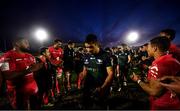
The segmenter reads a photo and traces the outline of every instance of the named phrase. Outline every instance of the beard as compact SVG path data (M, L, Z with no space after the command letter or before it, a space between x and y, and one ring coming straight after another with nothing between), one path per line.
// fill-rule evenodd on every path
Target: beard
M57 49L61 48L61 45L58 45L54 48Z
M29 52L30 50L30 48L19 47L21 48L19 49L23 52Z

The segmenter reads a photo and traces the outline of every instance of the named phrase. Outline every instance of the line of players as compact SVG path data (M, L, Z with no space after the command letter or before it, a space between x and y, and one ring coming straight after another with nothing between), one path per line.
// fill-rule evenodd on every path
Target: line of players
M152 62L153 58L148 57L147 52L148 44L145 44L137 50L130 49L127 45L123 44L117 47L110 48L106 48L105 51L101 48L96 36L92 34L88 34L86 38L85 43L85 48L79 48L76 52L74 51L75 43L69 41L67 47L62 48L62 41L58 39L54 41L53 45L49 47L44 47L40 49L40 55L35 57L28 53L29 46L29 42L26 38L22 38L16 39L13 43L13 49L9 51L2 55L0 59L1 67L1 74L6 82L6 89L9 100L13 109L40 109L42 105L54 105L50 103L52 103L61 95L66 92L70 91L72 86L71 81L72 72L74 71L77 75L77 81L76 85L78 89L83 88L84 96L84 102L85 109L91 108L91 97L92 93L96 92L98 95L101 107L105 107L104 100L109 93L111 84L113 80L114 76L118 78L119 88L116 90L120 90L123 86L127 86L128 77L132 72L137 73L141 73L142 78L146 78L147 73ZM62 91L63 86L65 90Z

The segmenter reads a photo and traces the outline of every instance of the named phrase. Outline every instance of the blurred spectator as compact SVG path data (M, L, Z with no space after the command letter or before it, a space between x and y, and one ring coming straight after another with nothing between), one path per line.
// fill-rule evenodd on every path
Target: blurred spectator
M69 41L67 47L64 48L64 59L63 57L64 63L64 71L67 84L65 87L68 89L66 90L70 90L71 88L71 76L72 72L74 69L74 58L75 52L74 51L75 43L71 41Z
M130 50L128 50L128 46L125 44L121 44L121 46L119 46L118 56L117 59L118 57L117 71L117 75L120 79L121 84L121 88L124 84L124 86L127 86L127 78L128 72L129 64L131 60L130 54Z
M140 63L138 64L138 68L139 66L142 73L141 76L144 77L148 76L147 75L147 73L149 69L149 67L152 63L154 59L153 57L148 57L147 48L148 50L148 43L147 43L143 45L142 48L141 52L140 53Z
M81 77L80 79L80 73L82 72L83 68L84 53L84 52L82 47L79 47L77 51L75 52L74 61L74 70L77 75L77 80L76 78L77 82L76 80L77 84L77 86L80 90L81 85L80 81Z

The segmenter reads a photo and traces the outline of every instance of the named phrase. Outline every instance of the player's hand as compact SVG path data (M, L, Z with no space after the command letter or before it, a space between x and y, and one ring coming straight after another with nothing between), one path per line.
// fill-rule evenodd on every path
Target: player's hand
M104 95L104 91L101 87L97 87L95 90L95 91L99 96L103 96Z
M159 79L161 85L166 88L170 90L179 94L180 94L180 86L179 88L180 84L180 77L170 76L165 76ZM167 81L171 81L172 82L167 82Z
M136 75L133 71L133 74L129 77L135 82L136 82L142 78L138 75Z
M180 77L174 76L165 76L159 79L160 81L167 80L167 79L172 81L176 82L180 81Z
M161 85L167 89L171 91L171 96L173 97L175 96L173 95L180 94L180 86L179 88L180 84L180 77L174 76L165 76L159 79Z
M37 63L30 66L29 71L31 72L35 72L39 70L43 67L43 63L41 62L39 63Z

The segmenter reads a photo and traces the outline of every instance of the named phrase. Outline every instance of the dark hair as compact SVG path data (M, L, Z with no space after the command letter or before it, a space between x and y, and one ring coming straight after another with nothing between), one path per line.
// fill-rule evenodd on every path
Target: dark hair
M70 39L68 42L68 45L72 45L73 43Z
M153 46L157 46L158 48L161 52L165 52L168 51L168 50L170 46L170 40L166 37L162 37L158 36L156 37L151 40L150 39L150 44Z
M114 46L112 47L113 51L116 47Z
M106 46L105 51L110 51L111 53L111 50L108 46L107 48Z
M48 48L46 47L41 47L40 49L40 53L42 56L44 52L45 53Z
M141 48L143 48L143 46L138 47Z
M123 47L127 47L127 44L123 43L120 45Z
M78 50L81 51L84 49L81 47L80 46Z
M54 42L55 44L59 42L63 42L62 41L61 39L55 39Z
M94 34L89 34L86 36L85 43L96 43L97 41L97 36Z
M176 32L174 29L165 29L163 30L160 31L167 34L171 37L168 39L173 40L175 38Z
M146 43L142 46L148 46L148 43Z

